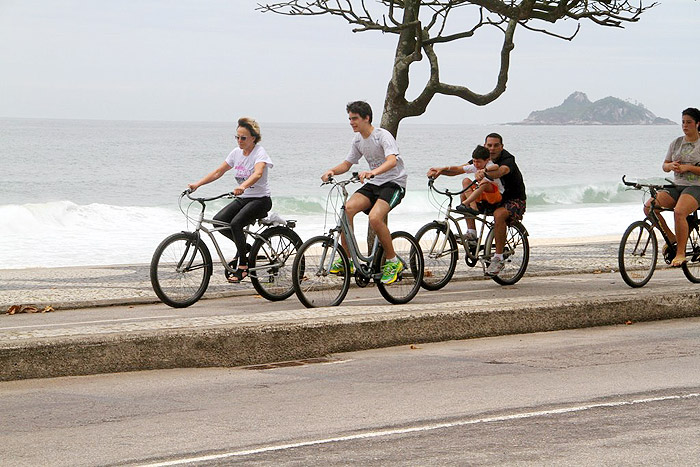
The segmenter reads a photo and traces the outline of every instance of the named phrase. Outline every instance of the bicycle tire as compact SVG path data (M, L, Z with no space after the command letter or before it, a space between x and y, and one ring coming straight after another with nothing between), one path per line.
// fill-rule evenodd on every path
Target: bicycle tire
M424 289L432 291L439 290L449 283L453 276L457 265L458 257L458 246L455 238L452 232L445 223L431 222L421 227L417 232L415 237L421 248L423 253L424 269L421 285ZM447 248L442 248L443 244Z
M402 231L397 231L392 233L392 242L397 257L402 261L404 268L398 275L397 280L390 284L385 284L378 280L376 282L381 295L389 302L393 304L402 304L407 303L413 299L420 289L423 276L424 267L422 250L418 242L410 233ZM383 248L380 246L375 254L375 259L374 264L383 266L385 260Z
M160 243L155 251L150 264L150 278L153 289L160 300L167 305L176 308L182 308L190 306L198 301L203 295L207 289L213 269L211 255L206 245L198 236L190 232L181 232L169 236ZM185 270L180 269L182 264L190 264Z
M625 283L631 287L636 288L644 286L651 278L655 270L658 254L658 244L656 236L651 225L645 221L635 221L626 229L621 239L618 254L618 260L619 272Z
M298 250L292 266L292 278L294 290L301 303L308 308L340 305L348 292L351 280L348 257L340 245L333 255L334 240L327 236L317 236L308 240L301 245ZM341 259L343 266L343 272L338 274L329 273L332 264L337 258Z
M689 281L693 283L700 283L700 232L697 225L691 225L686 250L686 255L687 261L682 266L683 273Z
M529 262L530 250L527 230L520 222L516 221L506 227L506 243L504 249L504 269L497 275L490 276L492 280L501 285L512 285L516 283L524 276ZM492 258L492 250L495 250L495 229L491 228L486 239L484 253L485 258Z
M260 234L262 238L257 238L250 249L249 264L251 282L256 291L264 298L271 301L281 301L291 296L294 292L292 277L292 265L298 249L302 245L302 240L296 232L288 227L282 226L267 228Z

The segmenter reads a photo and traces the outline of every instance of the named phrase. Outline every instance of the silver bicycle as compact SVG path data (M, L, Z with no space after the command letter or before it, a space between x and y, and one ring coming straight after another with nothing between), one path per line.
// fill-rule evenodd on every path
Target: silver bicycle
M434 185L434 179L430 178L428 182L431 196L435 193L447 196L446 204L435 199L435 203L444 214L443 218L426 224L417 231L416 237L424 253L425 269L421 286L428 290L438 290L445 286L453 277L459 257L459 245L463 247L465 262L470 268L480 263L485 273L495 252L495 235L494 224L489 218L489 214L467 208L464 212L453 209L454 197L459 204L459 195L468 190L471 185L460 191L439 190ZM517 221L507 226L505 247L503 252L505 265L502 271L489 277L501 285L511 285L517 283L524 275L529 261L530 251L527 229ZM477 238L473 240L469 240L459 221L468 219L469 217L479 224Z
M238 259L238 251L233 261L227 262L213 233L231 228L228 223L204 218L206 203L223 198L233 198L234 194L228 193L208 198L195 198L191 196L191 190L186 190L180 195L178 203L183 214L194 223L194 231L183 231L169 236L161 242L155 251L150 266L150 279L156 295L167 305L177 308L187 307L197 302L203 295L207 289L213 269L213 263L209 249L202 238L203 231L213 243L219 259L225 270L227 277L236 271ZM299 247L302 243L301 239L293 229L295 221L275 221L270 218L256 220L257 226L244 229L244 233L253 243L249 247L249 277L254 288L263 297L272 301L284 300L294 293L291 275L291 265ZM202 208L195 218L183 209L182 201L185 196ZM208 228L203 224L211 224L213 228Z
M358 174L353 173L351 178L340 181L330 178L323 185L333 185L329 195L329 201L336 194L334 210L338 222L327 234L311 238L299 247L292 269L292 279L295 291L301 303L308 307L335 306L341 303L349 290L352 272L350 258L354 267L354 276L356 284L360 287L366 287L373 280L383 297L392 304L406 303L413 299L419 290L423 271L423 257L418 243L412 235L403 231L393 232L391 236L396 255L403 267L396 281L390 284L381 283L382 270L385 261L384 250L376 236L369 256L363 256L345 213L345 207L348 197L347 184L360 182ZM341 234L346 236L348 247L348 253L341 247ZM339 272L330 272L336 260L340 260Z

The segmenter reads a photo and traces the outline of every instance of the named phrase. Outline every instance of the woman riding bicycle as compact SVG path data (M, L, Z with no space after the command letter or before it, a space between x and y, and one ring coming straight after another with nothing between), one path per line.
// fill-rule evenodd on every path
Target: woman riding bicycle
M671 263L671 267L681 267L686 261L685 253L689 230L686 218L700 207L700 112L697 108L687 108L682 113L682 129L684 136L673 139L661 168L666 172L674 171L674 182L676 186L659 191L655 199L651 198L645 203L644 212L648 215L652 200L657 208L674 209L674 218L675 234L670 230L663 217L659 215L659 223L657 227L663 229L670 239L676 243L676 254Z
M248 275L248 253L243 229L268 213L272 206L271 193L268 181L268 169L273 167L273 162L263 147L258 144L261 139L261 132L258 123L252 118L244 117L239 119L236 138L238 145L226 158L220 166L197 182L187 185L193 192L199 187L219 179L222 175L231 169L235 169L235 177L239 185L231 191L237 197L214 216L214 220L230 223L230 232L220 231L226 236L235 242L238 253L238 267L234 274L228 277L229 282L238 283Z

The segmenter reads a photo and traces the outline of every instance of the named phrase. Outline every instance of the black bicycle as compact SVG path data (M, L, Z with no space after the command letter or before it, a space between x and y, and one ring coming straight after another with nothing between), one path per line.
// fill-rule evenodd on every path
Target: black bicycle
M183 231L169 236L161 242L154 252L150 267L150 279L156 295L167 305L177 308L187 307L197 302L203 295L207 289L213 269L212 257L207 246L202 239L201 232L207 234L214 246L227 277L234 273L237 267L238 251L233 261L227 262L213 233L231 228L226 222L203 218L207 203L218 199L235 197L231 192L208 198L195 198L190 195L192 190L186 190L180 196L178 203L183 214L194 223L194 231ZM249 277L254 288L263 297L271 301L283 300L291 296L294 292L291 274L291 266L302 240L294 230L295 221L291 220L286 221L269 217L256 220L257 228L249 227L244 229L244 233L253 240L249 248ZM195 218L183 209L182 201L185 196L200 206L201 210ZM212 224L213 228L207 228L204 224Z
M675 186L673 183L665 185L630 182L623 176L622 181L625 186L648 193L652 200L648 215L642 220L635 221L627 228L622 237L619 248L618 257L619 271L624 281L630 286L635 288L644 286L651 278L656 267L658 255L658 242L653 228L658 229L665 243L662 253L665 262L670 265L676 254L676 246L662 229L658 228L660 211L673 211L654 204L658 190ZM682 265L682 269L688 280L694 283L700 283L700 224L696 210L687 217L689 235L685 255L688 261Z

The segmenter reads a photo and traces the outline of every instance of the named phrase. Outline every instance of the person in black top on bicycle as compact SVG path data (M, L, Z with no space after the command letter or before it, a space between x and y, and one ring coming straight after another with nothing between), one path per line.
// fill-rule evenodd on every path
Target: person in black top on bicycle
M495 253L486 271L486 275L491 276L497 275L503 270L504 264L503 252L506 240L506 228L511 222L521 221L526 209L526 191L522 175L515 161L515 157L504 149L502 136L496 133L491 133L486 136L484 146L489 150L491 161L498 165L498 170L489 171L488 179L500 179L504 187L501 202L493 207L495 238ZM431 168L426 175L434 177L441 174L452 176L465 172L461 165L456 167ZM482 170L475 173L476 180L481 181L486 177L485 172Z
M658 208L674 209L674 218L675 234L670 230L663 217L659 215L659 223L657 227L663 229L673 243L677 242L675 256L671 263L671 267L681 267L686 261L685 252L689 231L687 216L698 209L700 201L700 111L696 108L687 108L682 113L682 129L684 136L676 138L671 142L662 166L664 172L674 172L674 187L664 189L658 192L654 202ZM644 212L648 215L652 200L651 198L645 203Z

